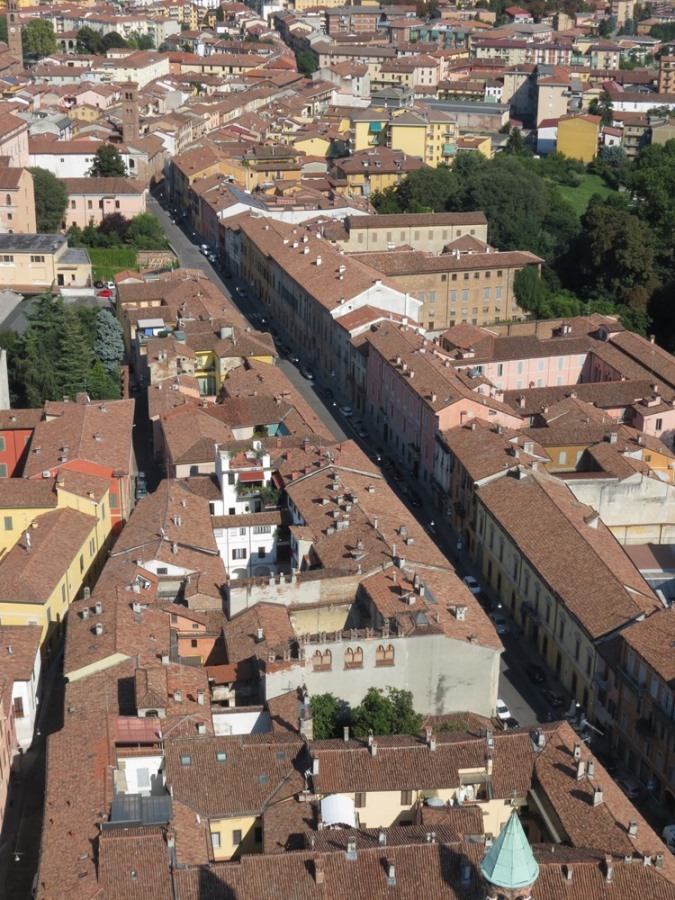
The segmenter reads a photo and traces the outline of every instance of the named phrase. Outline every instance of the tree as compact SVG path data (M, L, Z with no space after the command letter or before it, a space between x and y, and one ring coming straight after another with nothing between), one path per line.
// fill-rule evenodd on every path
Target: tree
M607 90L602 90L598 98L594 98L589 105L589 113L600 116L603 125L611 125L613 121L613 105L611 96Z
M504 153L515 156L520 156L531 155L527 148L526 148L521 129L513 127L510 132L507 142L504 148Z
M40 167L31 167L29 170L33 176L36 219L38 233L55 233L60 231L68 201L68 194L64 183L49 171Z
M532 266L527 266L517 272L514 278L513 288L518 304L521 308L538 316L547 297L547 291L536 269Z
M128 43L124 38L116 32L109 32L101 37L104 51L115 48L128 48Z
M127 233L127 241L138 249L145 250L159 250L168 248L168 242L161 225L160 221L153 215L149 213L144 213L133 218L130 223Z
M0 15L0 41L8 44L7 15Z
M675 232L675 141L671 140L662 145L651 144L643 149L631 170L628 180L628 186L636 200L636 211L654 230L665 249L671 249Z
M222 5L218 5L216 9L215 18L217 22L225 22L225 14Z
M420 730L422 717L414 711L412 693L403 689L388 688L386 694L380 689L370 687L360 705L353 709L351 722L354 733L357 737L366 737L370 731L376 735L383 735L405 733L416 734Z
M308 51L303 51L303 52L296 54L296 61L298 72L310 78L313 73L317 71L318 65L314 55Z
M100 361L107 375L111 374L117 370L122 360L124 353L124 346L121 327L118 321L108 309L104 308L98 312L96 319L96 338L93 349L95 357Z
M628 302L630 290L647 284L654 279L656 255L655 237L647 223L625 209L602 201L594 197L582 220L583 231L579 238L578 251L579 270L584 283L587 296L608 298L616 302ZM640 302L643 309L647 305L643 294L634 294L633 298L644 297Z
M99 233L103 235L115 236L121 245L126 241L130 224L130 220L117 211L104 216L98 228Z
M87 391L89 384L89 376L92 363L92 352L86 338L86 333L79 317L71 309L67 309L65 317L65 327L58 344L58 351L54 363L55 387L57 395L53 400L68 396L71 400L75 400L78 392Z
M311 708L314 740L321 740L333 738L339 736L339 727L338 722L341 710L341 703L331 692L311 697Z
M139 50L154 50L154 41L152 37L148 35L142 35L137 32L132 32L129 36L127 43L129 47Z
M95 153L92 166L88 174L92 177L125 177L127 174L126 166L117 148L111 144L103 144Z
M76 47L77 53L84 54L101 54L104 50L104 46L102 38L99 33L87 26L83 26L77 33Z
M40 59L48 55L55 53L57 48L54 30L52 24L46 20L38 18L32 18L22 29L22 40L24 56L28 58Z

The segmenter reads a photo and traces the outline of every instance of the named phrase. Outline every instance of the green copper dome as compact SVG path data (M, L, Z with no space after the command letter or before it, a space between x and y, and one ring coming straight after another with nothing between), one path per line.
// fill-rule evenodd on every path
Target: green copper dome
M530 886L538 879L539 868L521 824L518 815L514 812L494 843L484 857L480 865L481 874L489 884L509 890Z

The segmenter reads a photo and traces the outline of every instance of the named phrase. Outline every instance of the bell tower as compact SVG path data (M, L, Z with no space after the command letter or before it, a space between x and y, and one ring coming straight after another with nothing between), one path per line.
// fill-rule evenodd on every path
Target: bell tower
M122 136L124 142L130 142L137 141L140 136L139 107L138 102L138 84L133 82L128 82L121 85L122 97Z
M21 29L21 25L19 11L18 0L7 0L7 22L8 44L11 55L22 61L23 57Z

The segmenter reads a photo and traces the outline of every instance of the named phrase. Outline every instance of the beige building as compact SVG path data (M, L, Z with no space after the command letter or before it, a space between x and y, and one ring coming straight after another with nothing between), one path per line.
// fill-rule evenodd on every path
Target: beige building
M440 253L447 244L465 235L471 236L482 242L487 241L487 220L483 212L472 212L468 213L442 213L391 215L374 215L352 216L346 222L347 237L343 245L346 250L353 252L385 251L391 246L407 246L419 251Z
M33 294L38 293L52 287L83 287L91 284L92 273L90 260L86 248L69 248L67 239L64 235L24 234L0 234L0 286L7 287Z
M528 265L540 267L542 260L527 251L499 252L471 236L464 236L446 246L446 252L434 256L419 251L401 250L391 254L392 247L384 246L381 252L351 255L382 273L389 282L405 293L415 296L422 304L419 314L419 322L427 331L439 331L461 323L481 326L524 318L524 311L518 306L513 287L515 274Z
M21 234L37 232L33 179L29 171L24 168L8 167L0 169L0 233L17 233Z

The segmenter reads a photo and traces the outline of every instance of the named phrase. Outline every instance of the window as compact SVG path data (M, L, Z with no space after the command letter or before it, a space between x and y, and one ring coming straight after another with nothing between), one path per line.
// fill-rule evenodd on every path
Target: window
M24 717L23 699L19 697L14 699L14 715L16 719L20 719Z
M559 464L564 465L562 464L566 464L567 460L567 453L564 451L560 451L559 456Z
M253 535L262 534L266 534L271 533L271 525L259 525L253 527Z
M95 551L95 543L94 538L91 538L89 544L89 552L90 556L93 556Z
M354 649L348 647L345 651L344 665L346 669L355 668L363 668L363 652L362 648L358 647Z
M118 499L116 494L112 493L110 495L110 506L111 510L116 509L117 509L118 503Z
M190 756L189 754L185 754L180 756L180 762L181 766L190 766L192 761Z
M247 528L245 527L240 527L239 530L239 536L246 536L247 532Z
M651 683L650 688L650 693L652 698L656 699L658 692L659 680L656 675L652 675Z
M454 304L455 303L457 302L457 290L451 290L450 295L450 302Z
M235 847L242 843L242 830L238 829L234 829L232 833L232 843Z
M79 561L80 573L84 573L84 555L82 554L81 553Z
M0 263L8 264L12 264L14 261L13 255L7 254L2 254L4 255L0 255Z
M329 671L332 667L332 655L330 649L323 652L317 649L313 655L312 659L314 671Z
M470 290L466 289L462 291L462 301L463 303L467 303L469 299L469 291ZM463 313L464 315L464 310Z
M31 263L44 263L45 261L45 256L43 255L31 255Z
M436 301L436 292L434 291L430 291L428 296L429 304L433 305Z
M93 209L93 204L92 200L88 200L87 203L87 207L89 210Z
M663 422L662 418L657 418L655 421L655 430L657 431L661 431L663 427Z
M139 790L148 789L150 788L150 773L149 768L139 768L137 775L137 786Z
M11 531L13 527L13 517L11 516L5 516L4 519L4 527L6 531Z
M366 805L366 792L355 792L355 808L364 808Z
M385 645L379 645L376 652L376 667L387 666L394 666L394 648L392 644L389 644L385 649Z
M498 286L498 287L495 288L495 300L501 300L502 298L502 288Z
M247 552L246 548L234 548L232 551L232 560L245 560L247 557Z
M217 751L216 754L216 760L219 762L223 762L227 761L227 752L225 751Z
M424 291L419 291L418 294L418 299L423 303L425 302L426 292Z
M266 556L266 548L263 546L259 546L257 552L258 558L265 558Z
M503 373L504 367L502 363L497 364L497 375L499 376L503 376Z
M191 648L196 649L198 646L198 640L196 639L191 639Z
M76 207L76 202L75 200L71 200L71 209L75 209Z
M413 799L413 790L401 790L401 796L400 805L408 807L412 805Z
M216 850L220 848L221 844L221 838L220 833L216 832L212 832L211 837L212 849Z
M490 299L490 288L486 286L483 290L483 300L485 301L489 301Z

